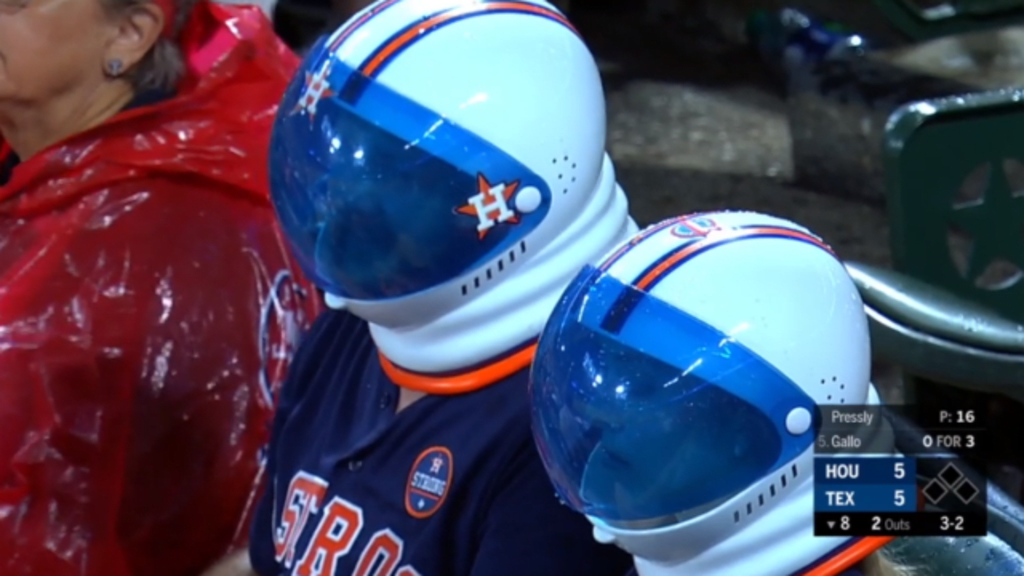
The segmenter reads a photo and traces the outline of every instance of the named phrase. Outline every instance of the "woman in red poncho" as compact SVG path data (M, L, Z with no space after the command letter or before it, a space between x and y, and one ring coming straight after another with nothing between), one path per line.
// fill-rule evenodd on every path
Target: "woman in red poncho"
M0 0L0 574L7 576L193 576L245 535L246 517L260 481L260 449L266 439L273 396L298 333L315 313L317 296L298 280L276 231L266 189L266 150L276 103L297 64L257 9L219 6L182 0Z

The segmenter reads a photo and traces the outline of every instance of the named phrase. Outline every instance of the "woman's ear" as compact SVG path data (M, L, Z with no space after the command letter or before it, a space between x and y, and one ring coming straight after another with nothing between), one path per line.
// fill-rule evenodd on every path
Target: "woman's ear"
M118 60L122 62L126 70L131 68L138 64L159 40L164 28L164 14L157 4L152 2L144 2L129 8L117 18L113 25L113 37L108 47L106 56L107 60Z

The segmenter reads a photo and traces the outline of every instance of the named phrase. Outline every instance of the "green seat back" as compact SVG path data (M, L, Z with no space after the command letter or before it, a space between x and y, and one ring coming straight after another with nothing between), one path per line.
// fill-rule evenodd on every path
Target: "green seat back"
M983 305L1014 321L1024 322L1024 180L1024 91L1015 89L921 102L903 107L890 117L885 136L884 157L894 267L899 271Z
M953 0L941 5L912 0L874 0L876 4L890 22L911 39L919 41L949 35L1014 24L1024 21L1024 0Z

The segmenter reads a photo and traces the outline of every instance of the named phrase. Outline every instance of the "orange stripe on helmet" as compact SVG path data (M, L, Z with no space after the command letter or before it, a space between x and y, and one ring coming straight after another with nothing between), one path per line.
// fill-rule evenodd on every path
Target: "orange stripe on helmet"
M807 242L815 245L834 255L832 249L818 238L804 232L787 228L775 227L752 227L732 230L724 233L709 236L697 242L683 246L635 281L632 285L641 290L646 290L683 262L693 256L708 249L739 239L762 237L790 238Z
M328 46L328 51L332 51L336 49L360 27L387 8L401 1L402 0L388 0L374 5L364 13L353 21L345 26L338 32L336 37L331 40Z
M605 259L603 263L599 266L599 270L606 271L631 249L658 232L684 221L693 215L687 215L666 220L650 226L642 231L620 247L612 254Z
M392 57L423 37L432 30L451 22L471 16L489 13L516 13L542 16L557 21L578 34L575 29L564 16L556 11L536 5L523 2L505 1L495 1L472 4L449 10L425 19L400 32L370 55L359 68L359 72L368 77L373 77Z

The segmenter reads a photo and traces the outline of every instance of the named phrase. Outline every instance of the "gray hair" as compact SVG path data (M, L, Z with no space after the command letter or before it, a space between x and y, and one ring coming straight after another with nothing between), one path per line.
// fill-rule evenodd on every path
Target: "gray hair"
M174 20L171 24L171 38L161 36L141 61L126 73L137 93L153 90L170 91L174 89L185 73L185 64L183 55L177 40L189 17L196 0L174 0L175 10ZM145 4L152 0L102 0L107 10L114 14L119 14L133 7Z

